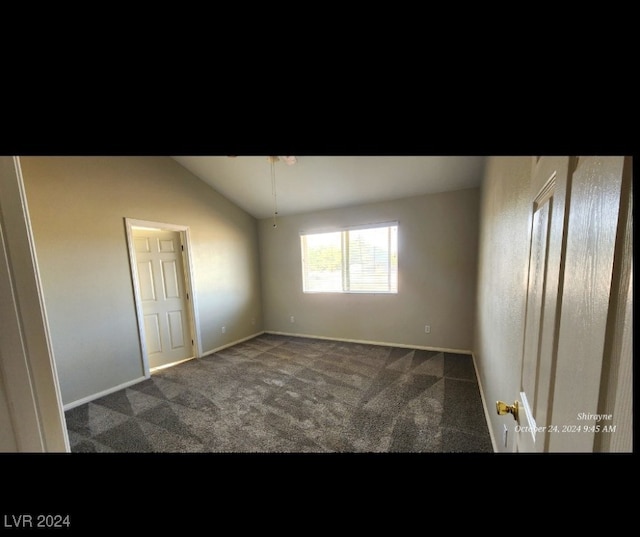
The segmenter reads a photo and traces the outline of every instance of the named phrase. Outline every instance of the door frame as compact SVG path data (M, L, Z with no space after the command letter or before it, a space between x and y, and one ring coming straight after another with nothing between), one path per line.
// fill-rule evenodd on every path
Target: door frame
M133 239L133 228L152 228L158 230L179 232L183 249L182 256L185 280L185 286L189 295L187 316L189 321L190 335L193 341L194 358L199 358L201 353L200 329L197 314L196 294L193 287L194 278L193 271L193 264L191 258L191 247L189 230L188 226L150 221L125 217L126 237L130 264L139 337L145 378L150 378L151 373L146 345L146 337L144 329L144 322L140 289ZM154 370L174 365L193 358L188 359L159 367Z
M9 418L9 429L6 433L19 452L71 452L59 381L51 338L35 245L19 156L0 156L0 397L5 396Z

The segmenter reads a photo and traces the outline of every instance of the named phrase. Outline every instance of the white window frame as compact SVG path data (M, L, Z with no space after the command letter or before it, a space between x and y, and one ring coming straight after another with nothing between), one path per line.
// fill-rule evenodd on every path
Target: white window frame
M399 291L398 281L396 280L395 290L389 290L385 291L377 290L354 290L350 289L351 285L350 277L349 248L349 232L360 230L395 227L399 229L399 221L390 221L366 224L354 226L326 228L299 232L300 242L300 255L302 275L302 284L303 294L378 294L397 295ZM342 290L332 290L328 291L318 290L310 290L306 289L305 252L305 243L303 240L304 236L331 233L337 233L341 232L341 245L342 261L341 266L342 286ZM388 288L391 289L391 280L392 274L391 265L389 262L388 279ZM391 257L391 238L389 238L388 250L390 263ZM396 254L399 259L399 245L396 237ZM399 275L399 260L396 269L396 279Z

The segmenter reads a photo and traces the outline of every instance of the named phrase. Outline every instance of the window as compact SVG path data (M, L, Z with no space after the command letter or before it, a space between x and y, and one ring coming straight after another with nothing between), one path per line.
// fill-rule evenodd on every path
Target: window
M308 293L397 293L398 266L397 261L397 222L358 227L323 233L301 233L301 242L303 278L303 292Z

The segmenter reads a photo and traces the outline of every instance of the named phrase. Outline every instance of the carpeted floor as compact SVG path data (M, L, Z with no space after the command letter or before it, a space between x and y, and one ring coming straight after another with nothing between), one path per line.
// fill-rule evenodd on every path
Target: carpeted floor
M72 452L448 452L493 452L471 356L458 354L264 334L209 356L157 372L149 379L128 388L67 411L66 418Z

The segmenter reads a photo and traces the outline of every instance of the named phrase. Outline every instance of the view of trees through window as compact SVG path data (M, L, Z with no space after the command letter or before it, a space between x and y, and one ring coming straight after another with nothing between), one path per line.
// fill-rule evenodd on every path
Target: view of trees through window
M325 233L301 234L301 242L304 292L360 292L397 293L398 258L397 251L397 223Z

